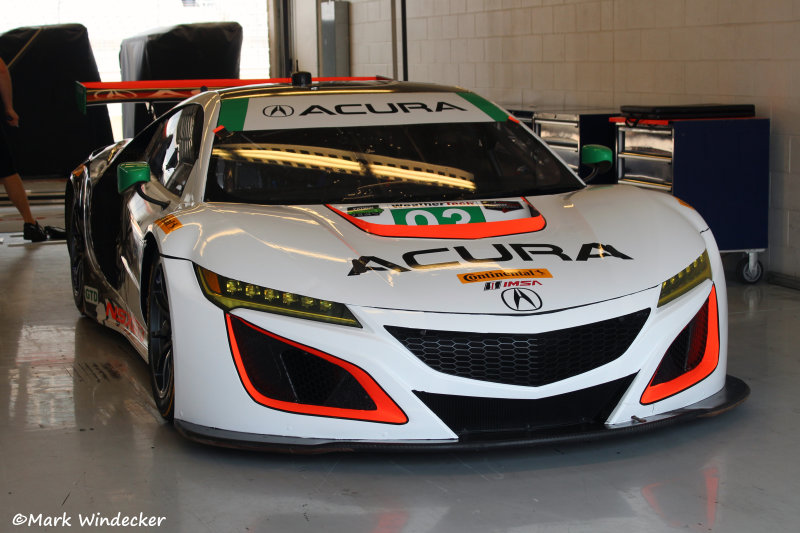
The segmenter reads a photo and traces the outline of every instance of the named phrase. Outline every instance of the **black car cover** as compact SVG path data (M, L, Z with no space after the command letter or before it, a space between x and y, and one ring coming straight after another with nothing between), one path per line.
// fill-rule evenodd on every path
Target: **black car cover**
M101 81L85 26L78 24L64 24L48 26L16 28L0 35L0 55L9 67L12 79L14 95L14 107L20 118L19 128L4 127L9 138L17 169L23 178L46 177L65 177L95 149L114 142L108 112L105 106L96 106L83 115L76 102L75 81Z

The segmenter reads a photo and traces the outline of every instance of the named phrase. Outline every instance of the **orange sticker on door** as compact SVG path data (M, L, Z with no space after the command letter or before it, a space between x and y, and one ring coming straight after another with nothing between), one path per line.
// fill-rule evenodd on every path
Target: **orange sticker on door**
M182 224L175 215L168 215L164 217L155 221L156 225L162 229L166 235L173 231L182 227Z

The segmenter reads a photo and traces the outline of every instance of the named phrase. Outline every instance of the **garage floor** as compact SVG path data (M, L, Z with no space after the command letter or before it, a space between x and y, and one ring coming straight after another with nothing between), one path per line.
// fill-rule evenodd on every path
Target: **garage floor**
M25 244L16 233L1 233L0 252L0 531L57 531L67 524L82 531L78 520L103 517L112 523L90 531L116 531L113 520L134 519L149 525L144 529L175 532L471 532L518 531L522 532L687 531L773 532L796 531L800 520L799 401L800 292L766 284L729 286L731 333L729 372L744 379L753 389L748 401L730 413L626 439L577 445L551 446L509 452L287 456L217 449L187 441L160 420L150 397L145 364L121 336L80 317L72 302L64 243Z

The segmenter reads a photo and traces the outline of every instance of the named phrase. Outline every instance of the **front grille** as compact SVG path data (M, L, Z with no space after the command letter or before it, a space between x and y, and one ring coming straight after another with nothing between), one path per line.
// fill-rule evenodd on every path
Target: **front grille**
M386 326L387 331L400 341L408 350L433 369L449 375L496 383L526 386L541 386L572 377L602 366L618 358L628 349L648 318L650 310L646 309L623 316L572 328L533 334L507 334L442 331Z
M584 431L601 427L619 402L635 376L631 375L620 379L585 389L541 399L506 399L459 396L413 391L464 443L465 441L523 438L553 436L561 432Z

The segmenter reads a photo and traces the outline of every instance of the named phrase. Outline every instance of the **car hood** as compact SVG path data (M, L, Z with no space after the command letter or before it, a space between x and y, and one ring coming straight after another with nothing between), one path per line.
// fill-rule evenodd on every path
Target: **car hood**
M548 312L604 301L655 287L681 270L705 250L700 231L707 229L697 214L668 195L624 185L588 187L576 192L518 199L533 206L530 212L541 217L540 229L511 235L493 234L479 239L376 235L330 206L269 206L209 203L174 212L171 225L160 224L164 254L185 258L220 275L271 288L357 306L437 312L508 314L520 312Z

